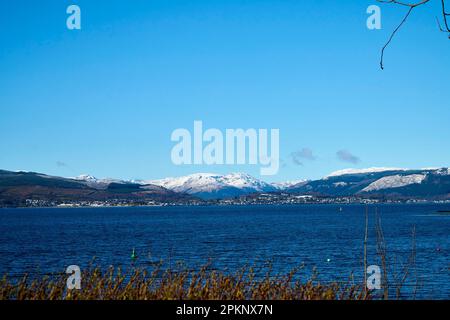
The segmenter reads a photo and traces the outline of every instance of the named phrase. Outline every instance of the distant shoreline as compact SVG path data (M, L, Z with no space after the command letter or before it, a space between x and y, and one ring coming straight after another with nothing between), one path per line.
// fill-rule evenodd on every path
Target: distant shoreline
M361 202L343 203L337 202L315 203L260 203L246 204L234 203L220 204L216 203L192 204L176 204L154 205L118 205L110 206L106 205L102 206L18 206L10 207L6 206L0 207L0 209L94 209L117 208L152 208L175 207L251 207L268 206L279 207L286 206L286 207L311 205L324 206L352 206L357 205L361 206L365 205L369 206L384 205L450 205L450 201L443 202L433 201L427 201L409 202L379 202L367 203ZM448 210L437 210L436 213L450 214L450 209Z

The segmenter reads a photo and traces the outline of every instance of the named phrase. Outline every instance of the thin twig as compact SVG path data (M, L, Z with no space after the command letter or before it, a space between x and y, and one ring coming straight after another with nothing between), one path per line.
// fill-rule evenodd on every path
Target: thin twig
M381 69L384 70L384 54L385 50L387 47L391 42L395 35L398 31L401 28L408 18L412 11L415 7L410 7L406 15L403 19L402 21L393 32L390 37L386 44L383 47L381 51L381 55L380 64Z

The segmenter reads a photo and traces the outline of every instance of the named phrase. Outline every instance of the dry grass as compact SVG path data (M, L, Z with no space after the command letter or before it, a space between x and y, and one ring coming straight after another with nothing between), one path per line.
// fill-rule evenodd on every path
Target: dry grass
M354 300L369 299L362 287L351 284L342 284L336 283L323 285L311 279L303 283L294 280L295 270L284 276L268 276L257 278L252 268L244 269L233 274L226 274L212 270L206 266L198 271L190 271L186 269L179 271L163 270L159 267L154 268L152 272L136 269L125 274L119 269L111 268L103 273L99 267L92 267L82 275L81 290L66 290L66 274L53 277L45 277L38 280L31 280L26 277L19 281L11 282L5 276L0 282L0 299L29 300L245 300Z

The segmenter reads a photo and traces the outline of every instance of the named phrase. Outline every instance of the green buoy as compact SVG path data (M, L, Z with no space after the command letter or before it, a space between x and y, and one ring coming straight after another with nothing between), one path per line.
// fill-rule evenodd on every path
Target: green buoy
M131 258L133 261L137 259L138 256L137 255L134 248L133 248L131 256Z

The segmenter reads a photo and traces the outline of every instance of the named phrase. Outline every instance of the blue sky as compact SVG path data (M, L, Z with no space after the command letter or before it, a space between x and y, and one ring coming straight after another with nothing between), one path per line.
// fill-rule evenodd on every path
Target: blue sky
M386 51L385 71L378 69L380 49L405 12L404 8L381 4L383 30L370 31L366 27L366 8L376 1L323 1L227 0L81 1L28 1L0 2L0 169L29 170L65 176L89 173L99 177L113 177L129 179L151 179L200 172L224 173L244 171L259 177L259 166L174 166L170 158L172 131L178 128L192 129L194 120L202 120L205 128L280 128L280 155L284 164L277 175L265 179L273 181L306 178L318 178L332 171L350 167L392 166L414 168L449 165L450 153L447 143L450 139L450 93L448 89L448 76L450 72L450 40L437 30L435 17L439 12L438 1L417 9ZM71 4L80 5L82 12L82 31L66 29L66 7ZM336 153L343 150L356 158L360 161L354 164L339 158ZM292 161L291 153L313 155Z

